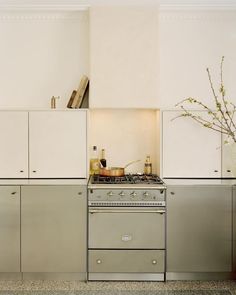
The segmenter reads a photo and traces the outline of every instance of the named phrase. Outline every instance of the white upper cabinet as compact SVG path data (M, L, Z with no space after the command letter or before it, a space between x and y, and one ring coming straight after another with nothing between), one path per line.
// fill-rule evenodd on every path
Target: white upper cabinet
M235 162L235 158L233 155L233 151L232 144L222 144L222 177L235 177L234 172L235 174L235 169L234 167L236 163ZM222 142L226 139L224 136Z
M0 153L0 178L24 178L28 177L28 112L12 111L0 111L0 132L1 136Z
M136 7L108 6L106 7L91 7L90 14L90 106L92 108L158 108L158 9L155 7Z
M171 120L181 113L177 111L164 111L162 119L162 136L163 140L162 145L162 177L190 178L193 177L207 177L212 178L217 177L221 177L221 134L213 131L201 126L190 118L179 118L173 121ZM202 111L201 116L205 114Z
M80 111L33 111L29 113L29 157L30 165L29 178L86 178L87 173L86 166L86 154L87 150L86 145L86 111Z

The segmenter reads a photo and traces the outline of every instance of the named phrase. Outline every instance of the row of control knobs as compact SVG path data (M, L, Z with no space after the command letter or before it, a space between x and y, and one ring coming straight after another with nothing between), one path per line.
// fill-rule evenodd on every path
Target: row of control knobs
M141 194L138 194L138 193L134 191L130 193L126 193L123 191L122 191L117 194L111 191L110 190L107 194L108 197L111 198L114 196L120 196L122 198L126 196L126 197L130 197L131 199L135 199L137 197L141 197L147 199L145 198L156 199L156 197L151 195L149 192L145 192Z
M135 196L139 195L134 191L131 193L130 194L130 195L135 197ZM111 191L107 193L108 196L112 196L115 194ZM125 194L122 190L119 194L121 196L125 196ZM148 192L144 192L143 195L145 196L149 196L149 193Z

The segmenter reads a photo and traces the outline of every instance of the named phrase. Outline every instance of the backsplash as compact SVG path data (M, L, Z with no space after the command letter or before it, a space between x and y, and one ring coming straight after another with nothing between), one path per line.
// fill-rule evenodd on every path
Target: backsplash
M127 167L126 172L134 173L139 172L143 173L146 155L150 155L153 166L153 173L159 173L159 111L153 110L139 110L115 109L97 110L90 110L89 131L89 147L91 153L92 146L97 145L99 150L105 148L106 152L107 166L119 166L123 167L131 161L142 160Z

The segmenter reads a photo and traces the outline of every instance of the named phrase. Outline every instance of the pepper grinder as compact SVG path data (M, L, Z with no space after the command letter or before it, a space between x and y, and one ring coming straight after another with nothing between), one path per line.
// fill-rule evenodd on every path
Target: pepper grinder
M60 97L59 95L58 97L52 96L51 101L51 109L56 109L56 99L59 99Z

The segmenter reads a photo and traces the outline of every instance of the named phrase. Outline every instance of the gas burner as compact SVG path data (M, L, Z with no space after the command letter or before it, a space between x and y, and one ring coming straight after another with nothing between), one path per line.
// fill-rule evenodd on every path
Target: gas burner
M123 176L115 177L109 177L98 175L96 175L96 174L92 176L91 183L94 184L163 184L163 182L160 178L160 177L155 174L148 175L142 174L128 174Z
M145 174L133 174L132 177L134 181L134 183L140 183L138 184L142 183L141 184L143 183L148 184L163 184L163 182L158 175L154 174L147 175Z
M92 181L90 181L94 184L124 184L133 183L130 178L129 175L119 176L120 177L110 176L110 177L98 175L96 175L96 174L92 176Z

